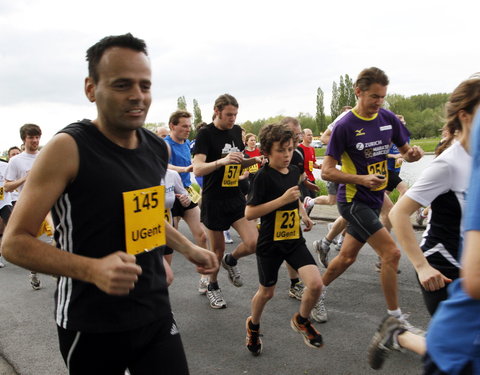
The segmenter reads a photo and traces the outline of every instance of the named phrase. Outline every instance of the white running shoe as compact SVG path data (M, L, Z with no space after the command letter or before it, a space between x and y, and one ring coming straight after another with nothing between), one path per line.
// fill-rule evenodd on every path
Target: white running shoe
M218 289L207 290L206 295L209 300L210 304L211 307L215 309L222 309L227 307L227 306L220 288Z

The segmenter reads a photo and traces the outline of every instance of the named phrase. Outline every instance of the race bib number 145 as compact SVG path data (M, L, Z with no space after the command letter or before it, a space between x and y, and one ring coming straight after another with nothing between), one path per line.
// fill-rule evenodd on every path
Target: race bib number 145
M126 249L127 253L135 255L142 252L147 251L159 246L165 245L166 241L165 228L165 213L164 208L165 186L156 186L151 188L141 189L123 193L125 227Z

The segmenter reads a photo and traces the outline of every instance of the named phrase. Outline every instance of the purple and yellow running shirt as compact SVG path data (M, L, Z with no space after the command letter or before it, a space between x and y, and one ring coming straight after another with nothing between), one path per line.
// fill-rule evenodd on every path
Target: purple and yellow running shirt
M384 190L388 183L387 155L392 142L400 147L407 143L410 135L408 131L400 122L392 112L381 108L377 114L371 118L365 118L360 116L353 110L346 114L334 127L330 141L327 148L326 155L330 156L342 164L342 172L357 175L380 174L385 176L385 182L380 186L374 189L370 189L364 186L355 184L340 184L337 195L337 201L348 203L355 201L363 202L372 208L379 208L383 205Z

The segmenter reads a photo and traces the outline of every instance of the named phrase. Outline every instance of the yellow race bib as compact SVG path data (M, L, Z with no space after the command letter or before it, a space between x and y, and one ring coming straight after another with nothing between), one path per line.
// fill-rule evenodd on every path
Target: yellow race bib
M2 187L4 186L0 187L0 200L3 200L4 198L4 187Z
M252 165L248 168L249 173L253 174L257 172L258 172L258 163L256 163Z
M165 211L164 207L165 191L165 186L155 186L150 188L136 190L123 193L125 228L126 249L127 253L135 255L142 252L147 251L159 246L165 245L166 241L165 226Z
M300 217L298 212L298 208L293 210L286 210L276 211L275 220L273 241L277 241L299 239L300 237Z
M237 187L241 170L241 164L229 164L225 166L225 170L222 182L222 187Z
M379 191L385 189L388 183L388 178L387 161L385 160L380 162L379 162L368 165L367 168L368 174L379 174L384 176L384 182L379 186L375 188L372 188L371 191Z
M172 222L172 217L171 210L167 208L164 211L164 213L165 221L172 225L173 225Z
M186 188L186 190L192 202L196 204L197 203L198 203L201 197L201 195L191 186L190 186Z
M308 166L310 172L314 171L313 170L313 161L310 160L308 163L309 163Z
M404 161L400 158L396 158L395 161L395 168L400 168L403 162Z

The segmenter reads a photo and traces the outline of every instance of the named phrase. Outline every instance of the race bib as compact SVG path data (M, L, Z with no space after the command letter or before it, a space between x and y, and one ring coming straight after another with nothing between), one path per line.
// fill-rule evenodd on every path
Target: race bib
M395 168L400 168L403 162L404 161L400 158L396 158L395 161Z
M237 187L241 170L241 165L239 164L229 164L225 166L225 170L222 182L222 187Z
M173 225L172 223L172 219L171 210L167 208L167 209L164 210L164 215L165 221L172 225Z
M258 163L256 163L252 165L248 168L246 169L250 172L249 173L253 174L257 172L258 172L259 168L258 167Z
M4 186L0 187L0 200L3 200L4 198L4 187L2 187Z
M313 161L310 160L308 163L309 163L308 166L310 172L314 171L313 170Z
M275 220L274 233L273 240L278 241L296 239L300 239L300 217L298 212L298 208L293 210L288 210L276 211Z
M385 189L388 183L388 178L387 161L385 160L383 161L371 164L367 166L368 174L379 174L384 176L384 182L379 186L375 188L372 188L371 191L379 191Z
M156 186L151 188L141 189L123 193L125 228L126 249L127 253L135 255L142 252L147 251L159 246L165 245L166 241L165 226L165 211L164 206L165 190L165 186Z
M196 204L198 203L201 197L201 195L191 186L190 186L186 188L186 190L189 196L191 201Z
M46 220L44 220L41 225L36 237L39 237L43 235L44 234L50 237L53 236L53 230L52 228Z

